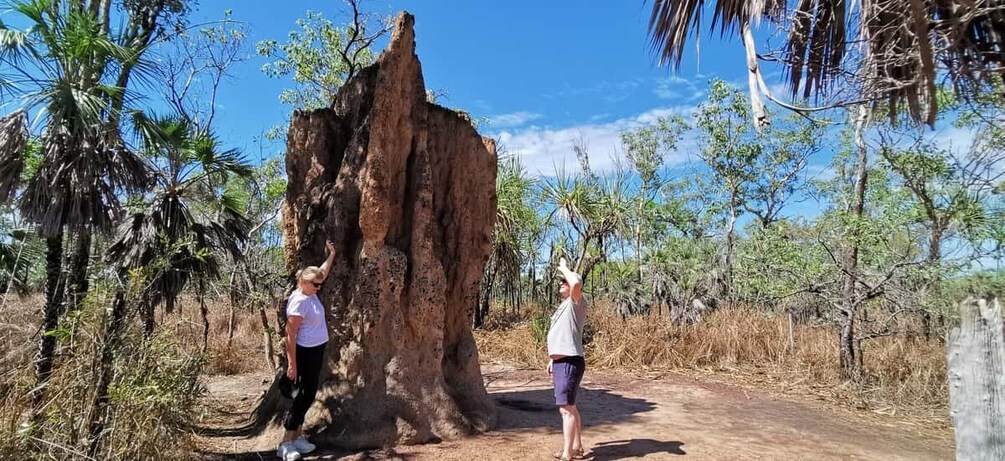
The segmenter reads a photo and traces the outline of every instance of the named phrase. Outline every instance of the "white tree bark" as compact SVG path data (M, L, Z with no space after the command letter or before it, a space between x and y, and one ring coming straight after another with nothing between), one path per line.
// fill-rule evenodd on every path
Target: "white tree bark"
M991 300L968 298L960 305L961 325L948 334L948 359L951 414L955 432L957 460L1005 460L1005 330L1003 324L1001 307L997 298Z

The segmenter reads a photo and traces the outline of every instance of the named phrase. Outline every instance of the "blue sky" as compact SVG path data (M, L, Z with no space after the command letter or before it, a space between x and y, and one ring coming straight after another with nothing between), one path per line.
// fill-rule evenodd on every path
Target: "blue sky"
M746 90L745 53L736 37L706 33L708 23L703 24L699 39L689 42L679 70L659 67L650 50L647 29L651 3L636 1L611 1L589 0L574 2L459 0L361 1L365 10L391 16L404 9L415 16L417 48L427 88L446 94L438 103L468 112L481 121L480 132L499 139L510 155L518 155L531 173L550 177L563 164L568 171L577 168L573 142L584 142L591 153L591 166L596 170L608 169L619 154L619 132L673 112L689 117L704 97L709 79L720 78ZM277 101L280 91L293 83L264 77L260 69L267 60L253 55L220 90L217 130L227 144L246 151L252 158L280 153L283 146L256 144L264 131L285 119L290 109ZM192 21L219 19L230 8L234 19L250 24L250 44L267 38L283 42L290 31L297 28L295 21L309 10L320 12L340 25L346 23L346 7L342 1L291 1L277 8L273 2L229 2L202 1ZM703 170L696 158L692 141L665 160L677 175L702 174ZM784 215L813 217L822 206L814 200L795 200L784 210ZM805 174L822 179L832 174L829 168L830 150L811 160ZM779 69L761 63L766 81L776 95L785 95ZM954 136L942 131L933 134L950 143ZM771 32L767 26L755 34L763 40Z
M476 119L488 122L480 124L481 133L498 138L510 154L519 156L531 173L551 176L557 167L576 168L573 142L585 142L591 153L591 165L597 170L608 168L619 155L619 132L671 112L689 116L704 98L709 79L720 78L746 88L745 52L736 37L705 33L704 23L699 43L690 41L678 71L657 66L649 46L647 27L651 2L586 0L575 2L460 0L360 0L365 10L387 16L406 9L416 17L417 53L422 64L427 88L443 93L440 104L469 112ZM233 19L248 24L248 60L232 69L232 77L222 83L217 102L216 130L226 146L243 150L253 162L282 153L283 146L260 142L265 131L286 119L291 109L278 101L279 92L293 82L267 78L260 70L267 60L254 54L254 42L270 38L282 42L308 10L318 11L339 24L346 23L346 6L341 0L275 2L202 0L190 20L195 24L222 19L225 10L231 10ZM681 174L701 173L691 142L665 160ZM814 158L806 173L819 177L828 175L829 152ZM787 215L814 216L820 205L806 201L789 207ZM764 67L766 81L778 95L782 75L775 69ZM949 132L939 137L948 141L962 134ZM756 34L764 39L769 30L760 30Z
M657 66L648 46L647 24L650 5L638 2L583 1L571 2L417 0L413 1L363 2L366 9L391 14L405 9L416 16L417 53L422 64L427 88L446 93L441 104L470 112L475 118L489 120L481 128L483 134L498 136L512 154L520 155L530 170L548 175L557 163L575 164L571 141L582 138L590 147L596 168L604 168L614 152L619 131L671 111L688 115L702 98L708 80L713 76L742 83L745 77L742 47L733 40L703 39L700 64L691 46L678 73ZM235 147L258 153L253 139L284 118L288 109L278 102L278 93L290 83L264 77L259 70L265 59L254 56L234 72L235 78L225 84L219 98L218 132ZM319 11L339 23L343 4L331 1L293 1L278 9L271 2L201 2L195 20L219 18L225 9L232 9L234 19L249 23L252 43L264 39L283 40L307 10ZM687 159L677 157L670 162L679 163Z

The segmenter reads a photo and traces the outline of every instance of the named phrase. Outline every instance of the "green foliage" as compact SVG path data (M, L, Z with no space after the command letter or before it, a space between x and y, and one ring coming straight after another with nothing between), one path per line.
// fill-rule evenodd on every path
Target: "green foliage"
M218 139L211 133L197 131L189 121L174 117L151 119L142 114L134 114L134 121L144 141L144 153L154 163L162 166L157 177L158 186L136 211L121 226L108 250L109 258L125 269L140 269L156 264L159 269L151 278L145 298L156 305L164 301L171 312L175 300L192 278L214 278L220 275L219 253L224 252L236 258L241 254L240 245L246 240L250 225L240 195L225 185L233 178L250 178L253 170L236 150L221 150Z
M547 339L547 334L550 327L550 318L546 316L539 316L531 319L530 324L532 335L536 343L543 344Z
M328 106L350 73L373 62L374 56L368 42L350 39L355 34L366 35L366 30L355 30L353 25L339 27L320 12L307 11L305 17L297 20L298 30L291 31L285 44L273 39L259 41L256 45L257 54L273 60L262 66L262 73L271 78L292 78L295 87L282 90L279 100L297 110L315 109ZM275 127L267 135L271 140L281 137L281 128ZM366 24L360 23L362 29Z
M684 118L679 115L668 117L659 117L653 124L645 125L623 132L620 137L626 156L647 190L655 190L662 182L658 175L660 169L664 164L666 156L675 150L683 134L690 128Z
M850 130L836 130L827 118L813 120L795 115L770 117L775 123L759 132L751 125L749 103L743 92L720 81L710 83L709 99L698 106L691 129L678 116L627 129L621 136L627 162L601 174L592 170L584 143L573 145L580 167L572 172L562 169L535 184L500 181L498 191L503 229L521 229L544 238L517 238L497 232L497 246L514 249L507 271L491 284L505 299L548 284L547 272L560 255L570 258L587 276L587 295L609 299L623 315L669 311L671 321L690 323L701 318L700 310L730 299L747 306L794 313L800 320L828 323L840 319L847 248L857 247L856 302L868 306L871 315L859 320L859 336L894 334L914 316L931 314L950 319L960 291L949 287L971 272L976 262L1001 261L1004 207L999 187L1003 180L999 159L1005 136L977 116L962 117L977 129L974 144L954 154L934 143L887 142L899 128L883 123L871 125L879 141L868 161L865 206L861 216L853 212L856 152ZM664 159L681 153L684 137L697 137L700 163L692 172L667 168ZM925 209L925 200L944 226L941 240L948 249L936 256L937 265L927 263L934 220ZM798 200L815 200L820 210L813 218L797 219L786 216L787 207ZM830 173L813 180L807 169L823 153L832 154ZM548 325L540 319L532 326L542 336ZM507 164L500 164L500 178L510 178ZM533 298L550 306L554 297ZM917 192L926 190L932 200L924 199ZM544 261L531 256L549 252ZM528 208L517 206L518 199L526 201Z

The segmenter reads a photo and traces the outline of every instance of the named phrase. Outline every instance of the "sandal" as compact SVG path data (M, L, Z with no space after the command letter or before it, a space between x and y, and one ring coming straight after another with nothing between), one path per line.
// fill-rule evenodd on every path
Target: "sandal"
M585 453L583 448L578 449L580 450L576 450L572 453L571 458L566 458L562 456L562 452L561 451L553 453L553 458L562 461L581 460L586 458Z

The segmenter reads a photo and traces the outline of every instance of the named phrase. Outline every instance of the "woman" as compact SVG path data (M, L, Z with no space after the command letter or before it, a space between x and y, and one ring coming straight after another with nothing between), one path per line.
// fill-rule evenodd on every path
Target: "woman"
M277 451L277 456L286 461L301 460L301 455L313 451L316 447L305 439L302 433L302 427L306 413L315 399L324 353L328 338L324 307L318 298L317 293L328 275L335 256L335 249L330 241L326 243L327 258L320 267L310 266L297 273L298 288L290 295L287 305L286 348L288 367L286 376L295 383L299 383L299 392L295 395L293 404L284 422L285 433Z

